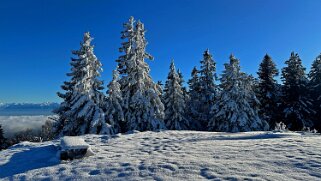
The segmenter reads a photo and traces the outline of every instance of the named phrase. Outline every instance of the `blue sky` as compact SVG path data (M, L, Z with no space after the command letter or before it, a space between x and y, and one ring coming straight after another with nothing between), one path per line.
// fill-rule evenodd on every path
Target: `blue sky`
M85 31L90 31L94 38L95 52L103 64L104 71L102 77L106 85L110 80L112 71L116 65L115 60L119 56L118 49L121 43L120 34L122 30L122 25L131 15L144 23L147 30L146 37L149 43L147 50L155 57L155 61L149 63L151 70L151 74L154 80L165 80L169 69L170 59L175 59L176 67L181 69L186 79L190 78L190 73L194 65L199 66L203 51L208 47L217 63L219 75L223 69L223 64L228 61L228 57L232 53L241 60L242 71L256 75L259 64L265 53L269 53L276 63L279 69L284 66L284 62L289 56L291 51L298 52L308 70L312 61L321 51L321 0L315 0L187 0L138 0L134 1L124 0L120 1L116 0L103 1L95 0L47 0L21 1L1 0L0 5L0 33L1 37L0 50L0 102L31 102L60 101L56 95L63 81L68 80L65 74L70 71L69 63L72 50L79 48L79 44Z

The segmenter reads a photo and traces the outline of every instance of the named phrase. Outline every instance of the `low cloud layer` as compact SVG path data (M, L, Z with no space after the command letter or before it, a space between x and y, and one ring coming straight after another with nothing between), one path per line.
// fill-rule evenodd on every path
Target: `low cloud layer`
M42 125L44 125L45 122L48 118L48 116L41 115L39 116L0 116L0 123L2 126L4 131L5 137L9 137L8 138L12 136L16 133L23 130L29 129L36 130L40 130Z

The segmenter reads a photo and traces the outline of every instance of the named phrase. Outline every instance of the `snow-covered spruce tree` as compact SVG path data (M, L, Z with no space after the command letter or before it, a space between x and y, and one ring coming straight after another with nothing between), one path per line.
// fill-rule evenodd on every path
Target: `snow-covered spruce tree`
M210 113L215 101L216 91L216 84L215 86L216 75L215 70L216 72L216 64L213 59L211 54L210 53L208 48L204 53L203 55L203 59L200 61L201 65L199 72L200 74L199 80L200 86L200 91L199 93L200 99L199 120L201 124L201 129L203 130L207 130L207 128L208 122L211 116Z
M110 124L106 123L103 109L104 105L104 96L101 90L103 90L103 82L98 79L102 70L100 61L95 57L93 50L94 47L91 44L92 39L87 31L84 35L83 43L81 41L81 47L78 51L73 51L73 54L77 56L76 62L76 66L72 68L71 78L70 89L67 102L64 106L67 105L67 110L64 112L63 121L57 121L63 123L63 124L58 131L60 136L65 135L80 135L89 133L94 134L113 134L114 131Z
M107 103L106 116L107 122L108 122L114 127L115 131L115 133L122 132L125 126L124 115L124 113L122 107L123 104L122 95L120 88L120 84L118 83L119 75L118 71L114 69L113 73L113 77L112 81L108 84L107 98L106 105Z
M81 78L84 73L80 63L82 59L75 58L71 58L71 63L70 61L71 68L71 72L66 74L68 75L67 76L71 77L70 81L65 81L63 85L61 87L63 91L64 92L58 92L57 95L63 100L58 108L53 111L54 113L58 115L58 118L54 118L57 119L54 121L52 131L55 136L59 136L59 135L63 129L64 125L69 121L72 121L70 115L66 114L70 111L71 107L71 103L73 94L73 92L75 85L80 83ZM73 51L72 53L75 55Z
M2 127L1 123L0 126L0 150L1 150L5 148L6 148L6 139L5 139Z
M239 60L232 55L230 57L230 63L225 63L225 69L222 74L220 86L222 90L218 96L217 102L213 105L212 112L213 117L209 121L208 128L210 131L214 131L237 132L244 131L267 130L269 125L265 121L260 119L258 115L258 108L257 106L259 103L252 88L251 78L240 70Z
M188 92L185 86L184 85L184 81L185 83L183 75L180 69L177 69L177 73L179 77L180 81L179 79L179 83L182 88L184 99L185 102L187 103L189 100Z
M148 65L145 61L145 59L153 60L152 56L145 51L147 43L145 36L145 31L144 26L139 20L136 24L132 16L127 23L124 24L124 30L122 33L122 39L126 39L119 51L125 53L117 60L121 77L120 76L120 81L124 104L123 108L125 115L125 120L127 124L127 131L132 130L137 130L139 131L165 129L164 118L164 106L161 100L161 93L157 84L155 84L149 74L150 70Z
M302 62L299 56L292 51L290 58L284 63L288 65L282 69L282 80L284 85L282 91L283 91L282 100L282 104L284 116L284 121L287 126L290 130L301 130L305 127L312 127L312 122L310 116L314 111L310 108L312 108L312 104L308 97L308 80L305 73L305 69L302 64Z
M256 95L260 102L260 109L259 114L261 118L269 123L270 128L274 128L277 121L278 106L279 100L279 94L277 82L274 78L278 75L278 69L277 69L275 64L272 59L268 54L266 54L263 59L260 65L258 72L257 72L259 80L257 88L257 93Z
M124 23L123 25L124 29L121 33L121 39L125 40L120 44L123 45L119 48L119 52L124 53L123 55L119 56L119 57L116 61L118 64L118 69L117 67L119 74L123 76L122 77L119 81L120 81L121 89L122 89L127 86L125 84L129 81L124 77L127 76L129 71L126 66L133 66L129 63L134 61L135 51L134 42L135 34L134 25L135 21L133 17L130 17L128 22Z
M202 130L202 129L199 117L200 103L200 93L199 95L200 89L200 82L197 68L195 67L194 67L191 74L191 79L188 80L189 90L188 95L189 99L187 103L187 114L190 119L190 126L192 130Z
M256 92L258 88L258 83L259 85L258 79L254 77L254 76L250 74L251 75L246 75L245 82L244 80L246 89L250 91L248 95L248 101L253 110L259 114L260 106L260 102L256 95ZM267 121L263 120L260 121L262 121L268 125L268 129L269 127L269 125Z
M163 85L162 81L157 81L157 87L159 90L161 96L163 93Z
M185 115L185 105L184 94L181 85L181 80L175 68L174 61L172 60L170 67L170 71L167 78L165 85L163 98L164 102L165 110L165 123L167 128L173 130L185 130L189 129L189 122Z
M315 128L319 131L321 131L321 53L319 56L318 55L314 61L313 61L311 69L308 76L309 76L310 81L309 84L309 89L313 103L313 108L316 113L317 114L313 116L314 124Z

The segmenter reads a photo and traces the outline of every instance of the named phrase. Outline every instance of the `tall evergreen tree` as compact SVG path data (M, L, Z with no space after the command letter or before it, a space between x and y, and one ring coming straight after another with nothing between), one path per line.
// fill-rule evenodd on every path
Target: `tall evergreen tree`
M239 132L240 131L268 130L268 125L265 121L260 119L258 115L258 109L256 105L260 104L259 103L252 88L251 78L240 70L239 60L232 55L230 57L230 63L225 63L225 69L222 74L220 88L221 86L222 91L218 97L217 101L212 108L212 112L213 116L210 120L208 126L209 130L213 131Z
M165 108L165 120L166 126L168 129L177 130L185 130L189 129L189 122L185 115L185 105L184 94L181 85L181 79L176 71L173 59L170 66L170 71L168 75L167 80L165 84L164 95L164 99L163 97Z
M203 55L203 59L200 61L201 65L199 72L200 74L199 80L200 86L200 100L199 119L202 126L203 130L206 130L206 127L211 116L210 113L215 101L216 91L216 87L215 83L216 77L216 64L213 59L211 54L210 53L208 48L204 53Z
M81 49L72 52L78 57L72 60L72 73L67 75L72 77L70 82L63 84L69 86L65 88L68 91L64 94L57 94L61 97L65 98L60 108L56 111L60 117L58 121L58 129L57 131L60 136L65 135L80 135L89 133L100 134L113 134L114 132L113 128L109 124L105 122L105 117L103 109L104 105L104 96L101 90L103 90L103 82L98 79L102 70L100 61L95 57L93 50L94 47L91 44L92 39L87 31L84 35L83 43L81 41Z
M290 58L284 63L288 65L282 69L282 78L284 86L283 87L282 103L284 116L284 120L288 128L292 130L300 130L306 127L311 127L312 123L309 117L313 112L311 108L312 104L308 97L308 90L307 88L308 80L305 73L305 69L302 64L302 62L299 56L292 51Z
M0 125L0 150L4 149L5 147L6 149L6 140L4 136L4 132L3 131L1 123Z
M122 33L122 38L125 39L120 50L125 55L121 55L118 60L119 71L121 75L120 81L124 102L123 108L125 113L125 119L127 123L127 130L137 130L141 131L163 129L165 128L164 120L164 106L161 100L161 93L157 84L155 84L149 74L150 70L148 65L145 61L145 59L153 60L152 56L145 51L147 43L145 36L145 29L143 24L139 21L135 24L134 18L132 16L127 23L124 24L124 30Z
M185 86L184 85L184 81L185 83L183 75L180 69L177 69L177 73L180 80L179 79L179 83L181 87L183 92L184 100L186 102L188 102L189 99L188 92Z
M163 104L164 104L163 95L163 85L162 81L157 81L156 86L156 88L159 92L160 98Z
M200 86L200 82L197 68L195 67L194 67L191 74L191 79L188 80L189 90L188 95L189 99L187 103L187 114L190 119L190 125L191 129L196 130L202 130L202 129L199 117L199 112L201 104L200 99L200 94L199 94L201 89Z
M321 131L321 53L319 56L318 55L314 61L313 61L311 69L308 76L309 76L310 81L309 84L309 90L311 94L311 97L313 101L313 108L316 114L316 115L313 116L314 119L313 119L315 127L318 131Z
M118 70L120 75L122 75L122 79L120 79L121 89L122 89L127 86L126 85L127 81L126 77L129 71L127 68L127 66L132 66L128 64L134 61L135 51L135 46L134 41L135 43L134 37L135 39L135 34L134 25L135 21L133 17L130 17L128 22L124 23L123 25L124 29L121 33L121 39L125 41L120 44L123 45L119 48L119 52L123 53L123 55L119 56L119 57L116 61L118 64Z
M277 120L278 105L279 99L279 94L277 82L274 78L278 75L278 71L275 64L272 59L267 53L260 64L259 71L257 72L259 80L257 90L257 98L259 99L260 103L260 109L259 113L261 118L269 123L270 127L270 128L274 128Z
M117 70L113 70L113 77L112 81L108 84L108 88L107 95L108 93L106 104L107 104L106 115L107 122L108 122L112 125L115 130L116 133L121 132L125 129L125 125L124 114L122 107L123 105L122 94L120 88L120 84L118 83L119 75Z
M68 122L73 121L68 112L71 108L71 103L75 86L80 83L81 78L84 73L82 68L81 65L81 59L77 58L71 58L71 63L70 61L71 68L71 72L66 74L68 75L67 76L71 77L70 81L65 81L63 85L61 87L63 91L64 92L58 92L57 95L63 100L58 108L53 111L54 113L58 115L58 119L54 122L53 127L53 134L57 136L57 135L61 134L62 136L61 132L63 129L64 125ZM71 54L76 55L74 51Z
M157 81L157 88L158 88L160 93L161 93L162 96L163 92L163 85L162 81Z

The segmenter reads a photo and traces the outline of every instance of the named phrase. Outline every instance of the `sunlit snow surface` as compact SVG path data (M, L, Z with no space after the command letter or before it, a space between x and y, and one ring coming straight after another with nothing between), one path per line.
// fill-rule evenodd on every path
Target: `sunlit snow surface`
M84 180L205 180L209 179L218 180L321 180L321 135L290 133L251 132L243 133L219 133L184 131L165 131L163 132L146 132L123 135L118 135L112 139L107 136L89 135L83 136L86 142L90 144L95 155L78 160L64 162L60 162L56 156L58 141L39 143L32 143L24 142L0 153L0 179L9 180L73 180L77 179Z

